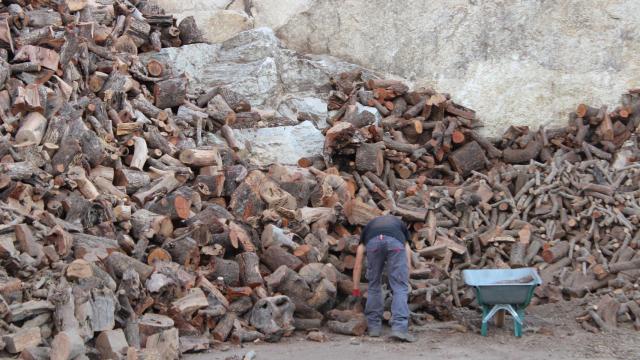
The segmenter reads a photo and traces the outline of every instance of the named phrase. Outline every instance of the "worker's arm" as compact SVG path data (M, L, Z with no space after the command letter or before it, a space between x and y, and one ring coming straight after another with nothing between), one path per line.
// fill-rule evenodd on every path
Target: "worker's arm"
M353 272L353 296L360 296L360 282L363 263L364 258L365 246L361 243L357 248L355 262Z
M407 259L408 269L409 267L409 273L410 273L413 267L412 266L412 252L409 242L405 242L405 247Z

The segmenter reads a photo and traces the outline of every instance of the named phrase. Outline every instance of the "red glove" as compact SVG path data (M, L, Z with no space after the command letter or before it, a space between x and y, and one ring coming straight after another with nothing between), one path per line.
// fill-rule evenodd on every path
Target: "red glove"
M352 291L352 296L357 297L361 297L361 292L359 288L354 288Z

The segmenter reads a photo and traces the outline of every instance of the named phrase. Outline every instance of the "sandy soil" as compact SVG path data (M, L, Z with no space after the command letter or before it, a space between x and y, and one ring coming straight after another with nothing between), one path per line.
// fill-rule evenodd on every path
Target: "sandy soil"
M490 327L488 337L481 337L476 327L481 323L479 314L472 312L466 312L462 315L469 321L469 330L463 333L440 328L440 323L419 327L413 329L418 341L412 344L402 344L389 341L385 338L353 337L343 336L327 333L330 338L329 342L319 343L305 340L304 333L299 333L276 344L259 343L246 344L242 347L224 345L207 353L193 354L185 357L190 360L221 359L242 359L242 355L251 350L255 351L257 355L256 360L328 360L351 359L383 360L394 359L465 359L488 360L517 359L521 360L610 359L640 360L640 333L633 330L628 323L621 324L619 328L607 334L594 334L584 331L574 319L583 307L576 303L560 303L529 307L525 319L524 337L517 339L512 334L511 318L507 317L506 326L502 329Z

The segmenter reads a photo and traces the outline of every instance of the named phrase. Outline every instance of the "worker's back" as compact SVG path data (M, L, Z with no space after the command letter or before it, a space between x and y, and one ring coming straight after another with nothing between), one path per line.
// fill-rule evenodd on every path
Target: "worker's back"
M361 242L366 245L366 244L370 239L379 235L385 235L399 240L405 243L410 237L406 226L401 220L396 217L389 215L386 216L380 216L373 219L366 225L361 234Z

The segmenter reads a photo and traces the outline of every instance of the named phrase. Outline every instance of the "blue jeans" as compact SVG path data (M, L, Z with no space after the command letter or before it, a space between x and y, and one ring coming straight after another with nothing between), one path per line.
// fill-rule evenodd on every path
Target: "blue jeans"
M392 330L403 332L408 330L409 309L408 302L409 277L407 260L404 245L400 240L384 235L380 235L369 240L366 245L368 294L365 310L369 329L380 329L384 308L384 301L381 288L382 276L386 264L388 268L388 277L393 296L391 308L392 315L391 322Z

